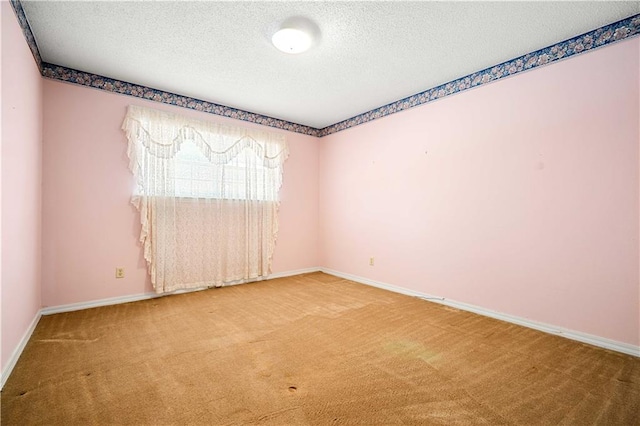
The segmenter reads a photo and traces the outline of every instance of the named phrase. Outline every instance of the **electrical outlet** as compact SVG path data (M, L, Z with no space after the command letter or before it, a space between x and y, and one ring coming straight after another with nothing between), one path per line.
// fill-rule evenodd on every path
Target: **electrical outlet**
M370 257L369 261L369 265L372 266L374 266L374 257Z
M125 273L124 268L116 268L115 277L119 279L120 278L124 278Z

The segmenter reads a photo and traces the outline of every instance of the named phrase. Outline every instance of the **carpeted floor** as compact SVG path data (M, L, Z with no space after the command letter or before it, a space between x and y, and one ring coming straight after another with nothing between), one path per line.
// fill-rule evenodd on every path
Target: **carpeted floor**
M2 392L2 425L83 425L88 424L177 425L398 424L509 424L538 425L640 424L640 359L424 301L343 280L326 274L316 273L281 279L43 317Z

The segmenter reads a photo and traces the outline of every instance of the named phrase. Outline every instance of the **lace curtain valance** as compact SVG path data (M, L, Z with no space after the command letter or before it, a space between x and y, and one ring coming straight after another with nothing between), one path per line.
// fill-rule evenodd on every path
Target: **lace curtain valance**
M288 150L285 139L282 134L228 126L132 105L128 109L122 128L126 133L129 142L128 151L130 162L130 169L136 178L138 193L145 194L147 188L145 178L154 177L149 174L147 168L155 166L150 162L157 162L157 167L170 168L181 163L193 161L204 163L208 161L211 165L230 165L243 162L242 158L238 159L239 153L244 153L254 165L272 170L271 174L275 180L281 180L282 165L288 156ZM159 194L157 192L153 195L175 195L171 193ZM279 190L280 184L276 183L275 191ZM174 158L182 152L181 158ZM172 188L163 188L168 192Z
M129 106L122 128L127 134L129 165L137 183L131 200L140 212L141 226L140 237L154 288L160 293L187 288L219 286L233 282L245 282L268 275L278 227L277 216L283 165L289 153L283 134L229 126L136 106Z

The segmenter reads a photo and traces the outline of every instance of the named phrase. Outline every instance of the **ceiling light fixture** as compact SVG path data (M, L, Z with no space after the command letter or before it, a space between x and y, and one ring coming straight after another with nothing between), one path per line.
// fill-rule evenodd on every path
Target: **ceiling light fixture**
M318 44L320 37L320 31L317 25L308 18L300 16L295 16L287 19L278 27L279 29L273 35L271 39L274 46L281 51L290 54L296 54L304 52L308 50L314 45Z
M273 35L272 42L276 48L283 52L293 54L302 53L310 48L313 41L311 35L301 29L293 28L282 28Z

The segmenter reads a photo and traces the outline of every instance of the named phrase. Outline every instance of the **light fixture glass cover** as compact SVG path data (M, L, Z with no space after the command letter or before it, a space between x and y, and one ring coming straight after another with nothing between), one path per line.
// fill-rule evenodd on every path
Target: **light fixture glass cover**
M301 53L307 50L311 47L313 40L310 34L300 29L292 28L282 28L272 36L272 42L276 48L286 53L294 54Z

